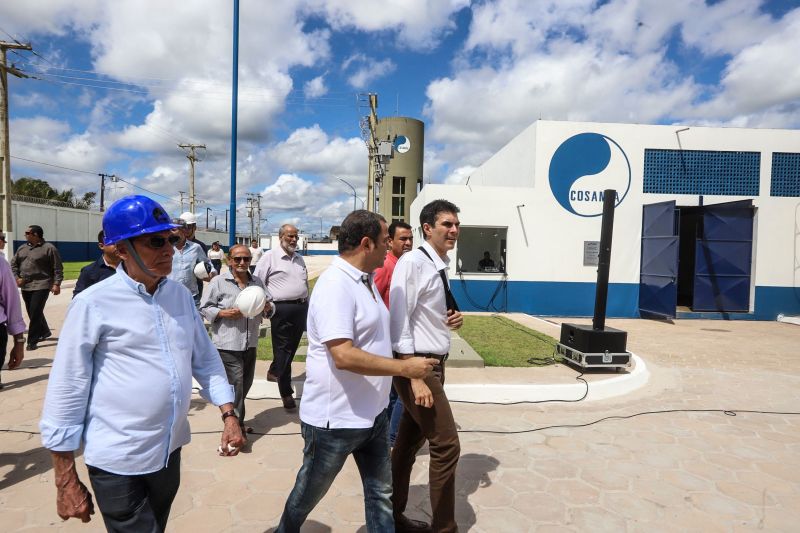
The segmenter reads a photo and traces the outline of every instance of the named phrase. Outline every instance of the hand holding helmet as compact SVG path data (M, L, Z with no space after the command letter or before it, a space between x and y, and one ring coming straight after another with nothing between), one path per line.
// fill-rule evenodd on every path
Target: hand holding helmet
M251 318L255 317L262 313L269 300L265 291L260 287L252 285L242 290L237 297L234 304L244 316Z

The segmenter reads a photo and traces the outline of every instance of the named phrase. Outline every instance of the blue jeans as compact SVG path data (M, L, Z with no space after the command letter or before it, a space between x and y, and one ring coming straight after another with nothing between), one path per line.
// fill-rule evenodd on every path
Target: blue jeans
M404 410L402 401L399 397L393 385L390 394L390 398L388 410L390 420L389 433L389 441L391 446L394 446L395 441L398 431L401 418Z
M395 531L391 500L392 484L388 437L388 414L385 410L377 416L372 428L358 429L328 429L301 423L301 429L304 440L304 458L294 486L288 498L276 533L297 533L309 514L328 491L348 456L352 454L360 473L364 492L366 525L369 532L382 533Z

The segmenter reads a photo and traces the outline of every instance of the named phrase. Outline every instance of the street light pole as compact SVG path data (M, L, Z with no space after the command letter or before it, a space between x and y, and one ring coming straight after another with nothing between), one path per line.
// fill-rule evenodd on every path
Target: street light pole
M341 178L337 177L337 179L345 184L351 188L353 192L353 211L357 210L356 203L357 196L355 188L350 183L345 180Z
M209 213L212 209L207 207L206 210L206 228L208 231L209 227Z

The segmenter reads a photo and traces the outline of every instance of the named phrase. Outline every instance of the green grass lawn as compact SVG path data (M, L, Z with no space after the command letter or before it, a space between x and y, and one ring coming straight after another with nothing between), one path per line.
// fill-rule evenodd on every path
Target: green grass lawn
M486 366L515 367L530 367L529 358L542 359L552 357L557 340L553 338L521 325L508 319L498 316L464 316L464 324L458 332L484 360Z
M465 316L464 325L458 332L476 351L484 359L486 366L509 367L530 367L529 359L540 360L553 357L556 339L543 334L500 316ZM260 360L272 360L272 344L269 334L264 338L259 339L256 356ZM305 356L297 355L294 360L298 362L305 362ZM307 341L304 336L300 342L300 346L307 346ZM308 282L312 290L317 278Z
M94 261L87 261L83 262L63 262L64 276L64 280L75 280L78 278L81 268L87 265L92 263Z

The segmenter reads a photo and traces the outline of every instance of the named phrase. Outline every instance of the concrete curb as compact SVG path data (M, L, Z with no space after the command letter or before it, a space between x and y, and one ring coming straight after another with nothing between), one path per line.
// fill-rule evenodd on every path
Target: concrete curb
M444 386L450 401L488 402L495 403L530 402L546 400L579 400L586 392L586 385L582 382L576 381L568 384L510 384L494 383L448 384ZM645 386L649 379L650 374L644 360L632 353L635 365L630 373L621 374L607 379L590 381L588 393L584 401L597 401L625 395ZM279 399L280 395L276 383L262 379L255 379L247 398L251 400L268 399ZM292 383L297 397L301 397L305 379L294 379Z
M586 385L582 382L576 381L575 383L563 384L449 384L444 386L449 399L453 401L486 402L499 403L530 402L546 400L579 400L586 392ZM636 364L631 372L606 379L590 382L587 395L584 401L596 401L625 395L644 386L649 380L649 371L643 360L634 354L631 354Z

